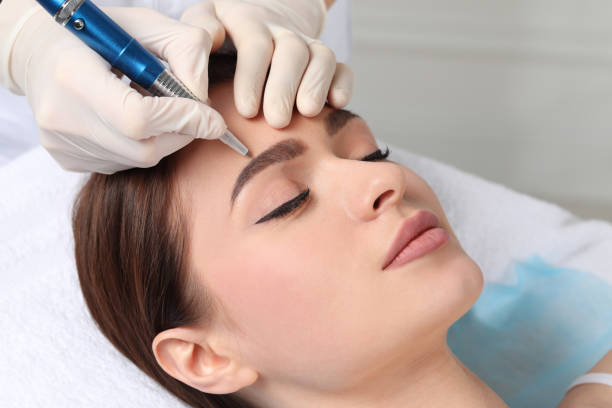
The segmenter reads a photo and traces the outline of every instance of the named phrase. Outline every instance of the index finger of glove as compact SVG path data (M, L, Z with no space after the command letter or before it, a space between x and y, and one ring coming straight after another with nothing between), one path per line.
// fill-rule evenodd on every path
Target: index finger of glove
M100 62L88 61L87 66L82 66L78 69L73 68L71 73L66 73L65 77L70 79L67 85L102 121L109 128L131 139L140 140L166 133L179 133L193 137L210 139L220 137L227 127L220 114L207 105L187 98L159 97L145 97L118 78L108 68L108 64L99 57Z

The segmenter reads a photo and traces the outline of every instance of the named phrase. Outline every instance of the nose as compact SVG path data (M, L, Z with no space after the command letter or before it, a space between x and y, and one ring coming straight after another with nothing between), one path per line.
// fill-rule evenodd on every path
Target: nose
M342 165L347 166L341 174L345 175L339 190L341 196L340 201L350 218L361 221L370 221L378 217L390 208L395 207L405 194L406 188L406 174L398 164L387 162L362 162L351 160L342 160Z

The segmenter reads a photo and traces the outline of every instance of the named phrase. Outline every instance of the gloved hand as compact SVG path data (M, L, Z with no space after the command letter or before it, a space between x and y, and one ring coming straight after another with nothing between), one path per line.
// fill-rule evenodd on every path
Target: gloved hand
M227 127L221 115L208 106L186 98L145 97L115 75L106 61L66 29L55 22L50 15L32 0L4 0L0 7L0 45L1 59L0 79L5 86L16 93L25 94L39 126L41 143L64 169L76 171L92 171L109 174L132 167L151 167L163 157L181 148L195 138L215 139L221 136ZM171 71L204 102L208 99L208 57L212 44L210 36L205 30L178 22L149 8L102 8L113 19L146 48L169 63Z
M316 39L320 34L325 24L326 8L323 0L215 0L196 4L183 13L181 21L204 28L213 34L214 47L223 44L225 32L230 36L237 51L238 58L234 84L234 97L237 110L245 117L253 117L258 114L263 93L263 111L266 121L272 126L279 128L289 125L295 104L300 113L306 116L316 116L322 109L326 101L338 109L346 106L352 94L353 74L349 67L336 61L334 53L320 41ZM218 30L214 20L209 17L214 13L226 30ZM271 70L263 91L267 68Z

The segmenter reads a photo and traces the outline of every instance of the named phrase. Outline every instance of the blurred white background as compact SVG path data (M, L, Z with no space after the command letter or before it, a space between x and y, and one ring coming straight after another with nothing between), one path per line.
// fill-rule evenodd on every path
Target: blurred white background
M536 197L557 203L582 217L612 220L612 2L608 0L382 0L374 1L352 0L351 4L353 36L352 66L356 77L355 93L349 108L364 116L377 137Z

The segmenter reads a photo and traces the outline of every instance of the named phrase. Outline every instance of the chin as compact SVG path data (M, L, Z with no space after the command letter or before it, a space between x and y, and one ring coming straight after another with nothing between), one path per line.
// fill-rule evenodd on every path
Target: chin
M484 286L484 276L478 264L464 252L455 240L451 240L445 247L441 247L437 253L428 259L423 259L422 272L429 295L427 302L433 313L432 320L438 327L447 329L470 309L478 299Z
M454 285L454 287L449 287L449 291L455 295L454 302L449 302L448 319L448 328L465 314L476 302L482 292L484 284L484 276L479 266L473 259L463 252L462 255L458 255L448 264L445 272L448 278Z

